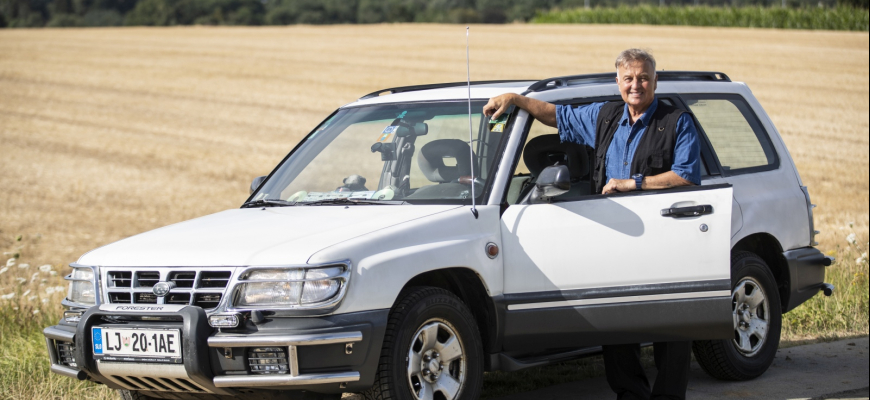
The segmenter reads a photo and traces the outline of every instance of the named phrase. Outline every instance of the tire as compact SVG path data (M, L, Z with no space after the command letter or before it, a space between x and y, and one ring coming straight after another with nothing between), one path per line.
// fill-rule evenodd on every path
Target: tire
M732 257L731 263L732 283L732 313L734 320L734 338L726 340L702 341L694 341L693 350L697 361L705 372L716 379L740 381L753 379L763 374L773 362L780 341L781 327L781 303L775 279L764 260L751 252L736 252Z
M483 354L481 338L475 320L466 305L452 293L439 288L421 287L409 290L391 310L374 384L372 388L362 394L366 400L474 400L480 397L483 374Z

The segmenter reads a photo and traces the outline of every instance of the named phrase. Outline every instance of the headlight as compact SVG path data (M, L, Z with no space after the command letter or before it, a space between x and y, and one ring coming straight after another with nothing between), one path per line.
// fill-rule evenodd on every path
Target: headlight
M274 306L292 308L312 308L325 304L338 302L347 279L347 268L342 265L316 268L270 269L252 270L242 275L240 287L235 305L239 307Z
M70 281L70 288L67 298L70 302L82 305L96 305L96 294L94 280L94 271L89 268L74 268L72 274L65 278Z

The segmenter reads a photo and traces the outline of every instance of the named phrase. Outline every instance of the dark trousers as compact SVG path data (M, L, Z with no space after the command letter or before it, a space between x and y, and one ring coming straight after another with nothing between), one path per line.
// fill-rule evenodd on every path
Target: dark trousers
M651 392L649 383L640 361L640 344L613 345L603 346L603 353L607 380L611 388L617 395L617 400L684 400L686 396L689 369L691 357L691 341L683 342L660 342L654 343L654 355L655 363L658 373L655 383Z

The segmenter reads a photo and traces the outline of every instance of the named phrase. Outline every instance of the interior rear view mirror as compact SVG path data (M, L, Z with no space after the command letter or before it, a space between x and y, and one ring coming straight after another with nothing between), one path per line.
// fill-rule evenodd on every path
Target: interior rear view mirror
M254 178L251 184L250 189L250 193L252 194L262 183L266 178L266 176L260 176L255 178Z

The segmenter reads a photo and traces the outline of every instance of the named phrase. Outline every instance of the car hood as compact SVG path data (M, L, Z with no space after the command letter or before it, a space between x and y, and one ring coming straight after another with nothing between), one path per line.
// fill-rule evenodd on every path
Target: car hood
M118 241L87 253L79 259L78 264L102 266L231 266L305 264L313 253L346 240L458 207L454 205L354 205L350 206L310 206L234 209L163 227Z

